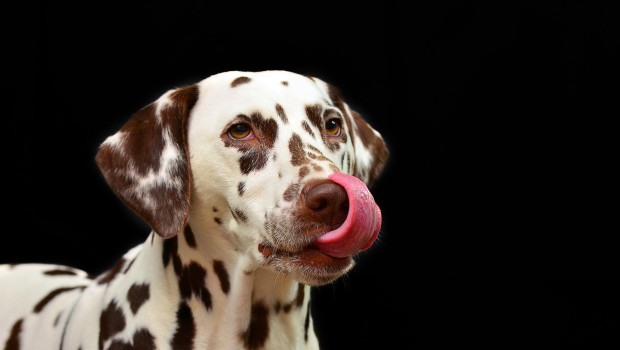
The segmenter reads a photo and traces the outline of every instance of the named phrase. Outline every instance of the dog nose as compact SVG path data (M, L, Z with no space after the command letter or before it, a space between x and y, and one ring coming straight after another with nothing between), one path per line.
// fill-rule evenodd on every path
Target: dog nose
M317 183L313 183L306 185L302 191L302 195L307 211L312 217L314 222L334 228L340 227L347 217L349 209L349 201L347 193L343 187L329 180L325 180Z

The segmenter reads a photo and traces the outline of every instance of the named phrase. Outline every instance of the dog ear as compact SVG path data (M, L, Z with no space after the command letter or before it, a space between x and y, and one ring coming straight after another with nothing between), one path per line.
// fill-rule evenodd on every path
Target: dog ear
M353 175L361 180L370 188L380 176L383 170L389 155L389 151L385 142L381 135L367 123L359 113L349 107L347 103L340 97L339 89L329 84L325 83L328 94L333 104L337 107L344 113L346 122L350 131L355 153L355 162Z
M191 176L187 139L187 125L190 112L198 98L198 86L193 85L166 92L156 101L148 105L133 115L127 123L115 134L109 137L102 143L96 156L96 162L112 190L126 205L140 216L156 233L165 238L172 237L182 230L186 223L189 215Z

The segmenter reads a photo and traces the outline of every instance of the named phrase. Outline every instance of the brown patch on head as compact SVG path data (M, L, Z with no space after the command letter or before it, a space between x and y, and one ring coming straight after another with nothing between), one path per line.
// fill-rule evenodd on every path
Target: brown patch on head
M242 154L239 160L239 164L241 172L246 175L253 171L257 171L261 169L267 164L269 153L273 147L278 134L278 123L272 118L264 119L260 113L256 112L248 116L240 114L237 118L250 124L257 135L257 139L260 140L260 144L251 143L243 141L235 141L229 138L226 132L221 135L221 139L226 147L234 147Z
M140 308L150 297L150 287L148 283L138 284L134 283L128 291L127 295L127 299L129 303L131 311L135 315Z
M302 127L308 134L314 138L315 138L315 135L310 126L306 121L303 121L302 123Z
M176 318L177 327L173 336L170 342L171 348L177 350L189 350L193 349L195 334L196 336L196 327L191 309L186 302L181 302L177 311Z
M308 166L305 165L301 167L299 171L299 178L302 179L309 174L309 170Z
M244 347L249 350L254 350L262 348L264 346L269 335L269 329L268 320L269 310L263 302L257 302L252 305L250 323L247 329L241 333L241 339L244 343Z
M288 123L288 119L286 114L283 108L280 104L276 104L276 110L277 114L285 124Z
M168 94L165 100L148 105L131 117L118 133L109 138L101 145L96 157L96 161L107 182L116 195L131 209L139 215L152 228L163 237L173 236L183 228L189 214L189 199L191 183L191 172L188 160L187 129L187 122L190 112L198 98L199 88L196 85L175 90ZM141 180L148 178L157 173L158 181L149 181L141 184ZM168 154L174 154L175 160L161 158L165 149Z
M291 165L298 166L303 165L309 162L309 160L306 156L304 149L304 145L301 139L297 134L294 133L289 141L289 150L291 154Z
M122 309L117 305L116 301L112 300L108 305L102 312L100 316L99 348L101 350L103 350L103 346L104 342L123 330L125 328L126 324L125 318Z
M217 260L213 260L213 267L215 272L219 279L221 288L224 293L224 294L228 294L230 287L229 276L227 271L222 261Z
M316 127L320 130L322 130L322 123L323 125L322 116L322 109L321 105L317 104L313 105L309 105L305 107L306 115L309 121Z
M289 85L288 81L283 81L280 83L284 86L288 86Z
M249 83L251 80L251 78L245 76L241 76L233 80L230 85L232 88L236 87L240 85Z
M283 199L286 201L292 201L298 197L300 186L298 183L292 183L286 190L283 195Z

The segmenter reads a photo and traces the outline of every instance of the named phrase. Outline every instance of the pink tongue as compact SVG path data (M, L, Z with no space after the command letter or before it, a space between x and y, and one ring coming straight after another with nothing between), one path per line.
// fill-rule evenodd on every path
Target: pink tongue
M321 236L315 241L315 246L327 255L340 258L354 255L361 250L365 250L370 247L376 238L379 232L381 224L381 213L372 196L366 186L362 181L355 177L341 173L335 173L327 177L332 181L342 186L347 193L349 200L349 211L346 219L340 227Z

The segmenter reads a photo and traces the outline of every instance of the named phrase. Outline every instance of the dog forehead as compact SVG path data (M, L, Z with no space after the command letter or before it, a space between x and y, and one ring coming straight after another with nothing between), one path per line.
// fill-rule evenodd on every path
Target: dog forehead
M200 95L193 114L210 115L225 123L239 114L251 114L255 112L264 113L266 117L273 117L278 105L284 108L293 115L298 114L295 108L302 108L299 112L303 112L304 106L314 104L329 102L329 96L323 82L317 79L285 71L275 71L253 72L232 71L218 74L205 79L199 83Z

